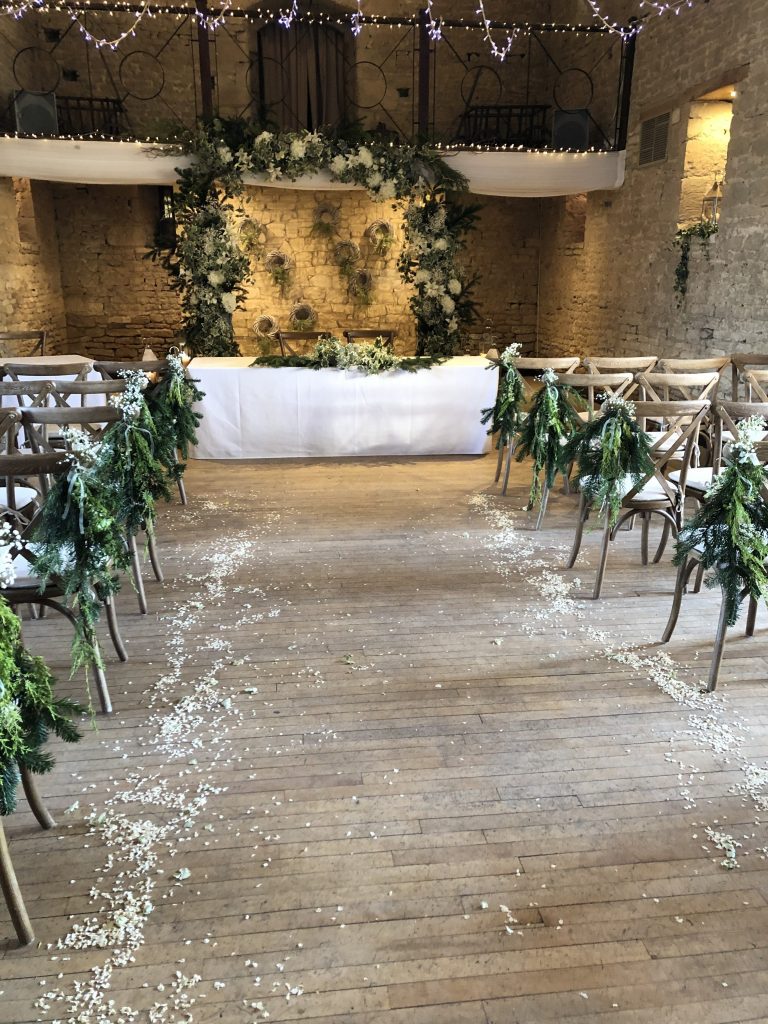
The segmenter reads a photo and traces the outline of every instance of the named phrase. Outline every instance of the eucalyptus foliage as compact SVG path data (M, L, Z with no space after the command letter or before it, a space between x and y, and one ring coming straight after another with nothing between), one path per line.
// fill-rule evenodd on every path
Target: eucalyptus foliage
M197 386L197 382L188 376L178 355L169 354L167 358L167 369L156 383L151 383L146 390L145 398L156 431L155 442L156 456L173 479L178 479L184 472L190 449L197 444L197 429L202 419L202 414L194 409L194 404L200 402L204 396ZM177 453L181 453L182 462L178 460Z
M693 239L697 238L703 246L718 230L717 222L705 220L697 222L684 228L679 229L675 236L675 244L679 251L679 256L675 271L674 289L677 295L678 305L682 305L688 289L688 281L690 273L690 256ZM709 258L709 249L704 250Z
M488 434L492 435L497 434L496 448L501 449L508 445L521 428L525 416L522 407L525 397L525 387L523 379L514 364L520 352L519 343L513 343L503 351L498 361L501 372L499 387L494 406L482 410L481 423L489 425ZM489 368L493 369L498 365L494 362Z
M0 816L10 814L16 807L16 793L20 780L20 766L36 773L45 773L52 769L55 760L44 748L51 733L68 742L76 742L81 736L72 719L86 710L72 701L55 697L53 677L42 659L29 654L22 643L20 620L0 597Z
M373 375L392 370L404 370L412 372L438 364L440 360L429 356L421 357L404 357L396 355L380 337L371 342L345 343L336 337L326 336L318 341L311 353L305 356L297 355L282 356L276 355L258 357L251 365L257 367L269 367L276 368L288 366L315 369L331 368L342 369L357 369L367 374Z
M452 355L461 340L461 329L473 312L467 297L468 287L456 258L464 231L471 225L472 213L469 208L437 201L436 193L466 191L468 182L432 150L422 146L391 145L372 134L351 142L308 131L293 133L262 130L242 120L215 119L190 133L183 149L194 158L190 166L179 171L177 213L181 235L175 250L171 254L155 248L149 255L162 261L172 276L175 286L181 291L186 346L193 355L237 355L231 314L241 305L250 264L229 224L232 199L242 192L244 174L264 176L270 181L295 180L304 175L328 171L332 180L362 186L375 201L406 201L406 248L400 266L404 280L418 285L411 305L417 320L418 353ZM430 279L414 281L422 264ZM435 216L442 218L438 231L430 237Z
M768 598L768 574L765 569L768 558L768 503L765 496L768 483L768 471L756 458L753 444L742 425L738 442L732 445L729 463L721 474L715 477L702 505L680 532L676 545L675 564L680 564L693 552L709 572L706 586L722 588L728 624L736 624L743 596L748 596L758 600Z
M541 375L542 387L535 396L519 433L515 459L520 462L529 456L533 461L533 470L528 509L532 508L541 497L541 480L542 474L549 490L553 487L557 473L565 471L564 447L571 436L582 424L574 405L583 404L579 395L570 387L559 382L555 373L548 369Z
M565 465L577 463L580 489L589 503L599 512L607 512L611 526L615 524L620 511L622 499L629 489L626 482L631 481L631 487L640 485L653 471L654 465L650 454L652 442L636 421L634 404L620 397L610 397L602 404L600 415L585 423L577 433L573 434L563 449L563 461Z

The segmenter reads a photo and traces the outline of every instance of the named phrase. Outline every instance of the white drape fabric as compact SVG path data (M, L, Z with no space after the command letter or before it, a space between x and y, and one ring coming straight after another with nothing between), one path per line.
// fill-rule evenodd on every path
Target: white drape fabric
M494 404L499 375L483 357L457 357L432 369L415 372L393 371L378 375L366 375L357 371L249 367L250 358L195 358L189 368L205 395L200 407L204 417L199 430L195 458L214 459L467 454L482 454L490 443L481 421L481 410Z
M142 143L0 138L0 175L70 183L114 185L170 185L177 179L176 169L189 165L189 159L164 147ZM549 153L460 151L444 154L450 165L468 177L471 192L490 196L546 197L620 188L624 179L625 153ZM330 181L330 174L323 172L294 181L269 182L263 177L247 176L246 183L280 188L314 190L352 190L357 187Z

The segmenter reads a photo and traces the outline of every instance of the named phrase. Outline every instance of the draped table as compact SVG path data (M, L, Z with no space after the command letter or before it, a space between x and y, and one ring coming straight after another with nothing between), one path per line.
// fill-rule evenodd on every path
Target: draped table
M198 444L193 454L198 459L236 459L349 456L482 454L490 443L480 413L495 402L498 378L485 357L459 356L433 368L410 372L399 370L371 376L355 370L250 367L251 358L194 358L188 370L206 396L198 406L204 417L198 432Z

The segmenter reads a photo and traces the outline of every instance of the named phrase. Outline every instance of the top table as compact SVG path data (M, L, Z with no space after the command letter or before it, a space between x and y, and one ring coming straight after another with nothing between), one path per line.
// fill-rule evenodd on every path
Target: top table
M494 404L499 377L485 357L460 356L434 367L413 372L399 370L371 376L355 370L250 367L251 358L194 358L188 370L206 395L199 407L203 415L194 457L202 459L236 459L349 456L482 454L490 446L485 427L480 422L482 410Z

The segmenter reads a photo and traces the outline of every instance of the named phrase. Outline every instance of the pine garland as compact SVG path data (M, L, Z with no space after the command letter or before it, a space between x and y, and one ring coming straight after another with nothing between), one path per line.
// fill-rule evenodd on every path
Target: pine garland
M521 428L524 418L522 406L525 396L525 387L523 379L516 368L515 362L520 353L519 343L513 343L503 351L498 361L502 373L495 405L481 411L481 421L484 425L490 423L488 435L498 434L496 448L501 449L508 445ZM496 365L495 361L489 368L494 369Z
M77 626L72 648L73 670L83 665L102 664L95 636L95 626L100 618L100 602L117 592L120 584L117 572L129 568L130 557L115 511L118 492L114 482L100 469L98 448L81 432L68 431L70 465L67 472L56 476L43 506L42 513L30 546L35 555L34 567L41 580L41 591L52 577L61 584L66 597L74 600L77 617Z
M54 734L66 742L75 742L80 739L80 733L72 719L86 710L70 700L54 698L54 679L42 659L28 654L21 641L21 623L4 600L0 597L0 816L9 815L15 808L21 768L37 773L48 773L54 766L54 758L43 749L50 735Z
M438 364L443 361L441 357L427 356L397 356L380 337L371 342L345 343L335 337L329 335L318 340L312 352L306 355L272 356L259 357L250 365L270 368L293 367L316 369L332 368L337 369L357 369L365 373L373 375L392 370L404 370L412 373Z
M728 625L736 624L744 592L756 600L768 598L768 574L765 569L768 558L768 506L762 492L768 481L768 470L756 459L750 434L754 430L756 417L739 425L739 440L732 445L730 462L723 472L715 478L702 505L681 531L677 541L674 562L679 566L692 551L710 573L706 581L708 587L720 586L723 592ZM760 421L762 431L766 423Z
M194 403L200 402L205 395L197 388L197 382L188 376L178 355L170 354L167 358L168 367L157 383L149 385L146 394L146 400L156 431L156 455L171 477L176 480L180 478L186 468L186 461L178 461L177 452L181 453L182 460L188 460L190 450L197 442L197 429L202 419L202 414L193 408Z
M126 391L116 399L123 417L106 432L97 457L97 470L102 476L106 488L111 480L115 489L114 515L128 536L133 536L141 529L152 528L156 515L156 501L161 498L171 500L166 468L156 455L158 432L143 394L146 383L146 376L139 371L121 371L120 376L126 380Z
M636 422L634 404L620 397L609 397L602 405L600 415L585 423L581 429L571 437L563 450L563 461L565 465L577 462L580 488L587 501L599 512L608 511L610 526L614 525L618 518L622 500L628 489L626 483L630 479L633 487L637 486L653 472L653 461L650 454L651 440Z
M554 486L556 474L564 471L567 464L563 454L567 439L582 425L574 405L584 403L579 395L570 387L559 382L556 374L552 370L546 369L540 379L543 385L535 398L519 432L516 459L519 463L529 456L533 461L533 470L528 509L532 509L542 494L541 479L542 474L549 490Z

